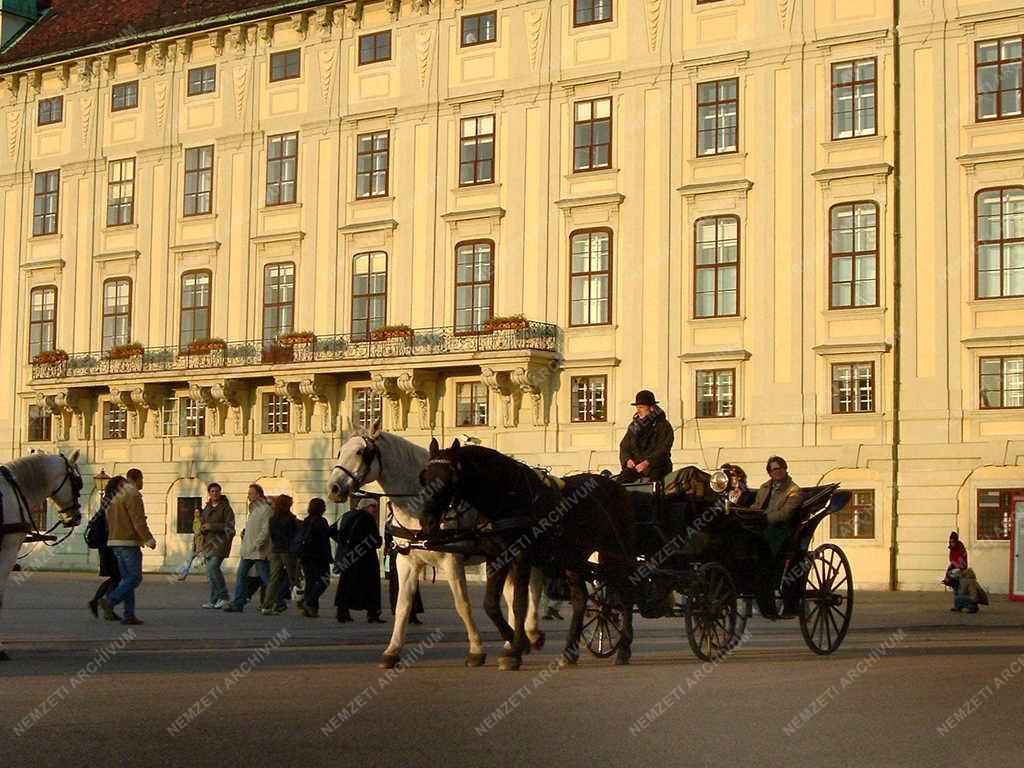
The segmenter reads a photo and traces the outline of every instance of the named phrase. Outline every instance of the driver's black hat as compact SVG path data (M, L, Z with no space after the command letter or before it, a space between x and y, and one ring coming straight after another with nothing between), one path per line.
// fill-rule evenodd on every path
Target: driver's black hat
M631 405L636 406L638 405L653 406L658 403L652 391L647 390L640 390L635 397L635 401Z

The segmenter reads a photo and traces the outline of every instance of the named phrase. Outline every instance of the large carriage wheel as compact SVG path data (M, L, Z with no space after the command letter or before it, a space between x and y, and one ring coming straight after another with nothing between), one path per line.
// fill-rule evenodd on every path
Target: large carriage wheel
M800 622L802 635L808 647L816 653L826 655L835 651L841 644L848 630L852 614L854 597L852 571L849 562L842 549L832 544L823 544L808 555L810 562L804 584Z
M691 649L698 658L709 662L722 658L738 644L746 621L737 592L730 574L718 563L707 563L698 569L698 576L688 593L688 606L685 617L686 631Z
M608 658L617 651L623 637L623 613L620 602L616 600L607 583L602 578L587 582L588 593L582 629L582 639L589 652L597 658Z

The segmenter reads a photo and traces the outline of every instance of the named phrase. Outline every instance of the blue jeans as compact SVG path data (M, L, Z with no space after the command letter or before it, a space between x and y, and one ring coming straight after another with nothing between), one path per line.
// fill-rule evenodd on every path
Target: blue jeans
M142 552L140 547L113 546L111 549L117 561L121 579L116 588L105 597L112 607L123 601L125 606L124 619L135 618L135 589L142 583Z
M209 580L211 593L210 601L215 603L221 600L227 601L229 596L225 579L221 567L225 558L211 555L207 558L206 565L206 574Z
M236 581L235 594L232 603L236 608L243 608L247 600L247 594L246 583L248 575L252 567L255 566L258 574L264 586L268 585L270 580L269 564L267 560L261 559L252 559L242 558L239 563L239 567L236 574Z

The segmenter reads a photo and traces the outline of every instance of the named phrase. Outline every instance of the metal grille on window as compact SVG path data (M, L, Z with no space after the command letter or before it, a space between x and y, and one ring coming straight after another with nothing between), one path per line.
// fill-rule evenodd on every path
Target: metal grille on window
M852 413L873 412L875 409L873 393L873 377L874 367L872 363L858 363L846 365L834 365L832 369L833 375L833 413Z
M573 377L571 381L572 409L571 415L574 422L600 422L606 420L606 400L607 378L603 376L586 376L584 377Z
M369 431L382 416L382 397L370 388L366 387L353 390L353 414L352 418L354 426Z
M264 433L288 433L290 426L290 404L287 399L275 394L266 394L264 398Z
M830 516L830 538L838 538L874 539L875 535L875 493L871 490L853 490L851 494L851 498L846 507Z
M106 403L104 410L104 439L126 439L128 431L128 415L127 411L124 407L111 403Z

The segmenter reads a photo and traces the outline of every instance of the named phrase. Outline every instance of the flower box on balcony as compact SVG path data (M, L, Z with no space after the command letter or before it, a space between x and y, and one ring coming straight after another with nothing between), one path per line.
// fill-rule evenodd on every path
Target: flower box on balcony
M40 351L32 360L32 364L51 364L64 362L68 360L68 354L63 350L59 349Z
M394 325L390 326L382 326L371 331L371 339L375 341L380 341L398 338L411 338L414 334L413 329L405 325Z
M277 341L278 345L285 346L292 346L302 344L311 344L316 342L317 336L311 332L306 331L302 332L292 332L279 335Z
M133 342L132 343L116 346L109 350L106 355L107 359L114 360L119 360L142 356L146 352L144 347L141 343Z
M227 346L225 340L217 338L205 338L191 341L186 349L185 354L190 355L206 355L212 352L225 350Z
M273 344L263 348L261 358L263 363L287 363L294 362L294 350L293 346L286 346L278 344Z
M489 318L484 324L485 331L510 330L515 330L524 329L529 327L529 321L522 315L512 315L514 316L496 317Z

